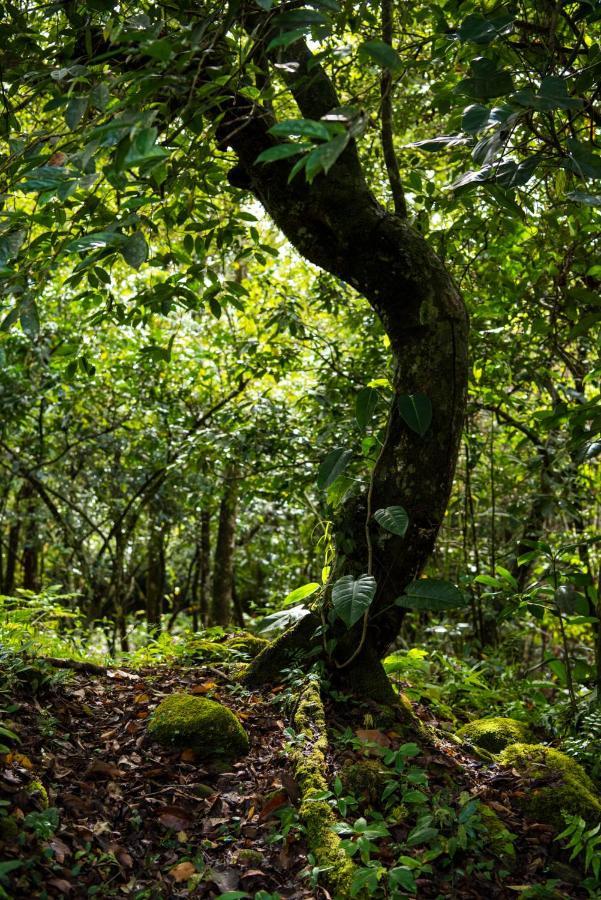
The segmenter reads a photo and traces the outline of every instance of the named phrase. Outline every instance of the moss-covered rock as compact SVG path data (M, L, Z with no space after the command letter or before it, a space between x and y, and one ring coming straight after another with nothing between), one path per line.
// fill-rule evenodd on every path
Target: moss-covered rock
M239 632L230 636L226 641L227 647L245 655L253 659L270 643L267 639L258 636L247 632Z
M601 819L601 801L596 793L594 785L584 770L577 762L558 750L542 745L516 743L507 747L498 757L500 763L515 770L524 777L533 780L531 784L518 801L528 816L538 821L562 827L561 811L580 816L589 821Z
M363 760L356 763L352 763L343 767L340 777L344 790L370 806L376 806L381 798L386 782L390 780L390 772L376 760Z
M527 743L532 736L528 727L525 723L510 718L500 717L492 717L475 720L463 726L458 732L458 736L479 748L486 750L494 754L499 753L512 743Z
M248 738L244 729L234 714L226 707L214 701L204 698L181 693L177 693L170 696L161 702L150 718L148 726L148 733L153 739L166 746L181 748L192 748L203 758L233 759L248 752L249 746Z

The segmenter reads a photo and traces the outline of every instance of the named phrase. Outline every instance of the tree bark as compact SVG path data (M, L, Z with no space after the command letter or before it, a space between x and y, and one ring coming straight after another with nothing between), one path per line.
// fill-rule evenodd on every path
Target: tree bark
M151 510L149 522L148 551L148 557L146 587L146 605L148 626L160 631L161 617L163 610L163 600L165 589L165 540L164 529L158 518L155 510Z
M298 179L288 184L289 163L281 162L262 166L255 163L258 154L275 142L267 132L272 120L266 111L251 113L242 100L225 110L220 127L221 138L236 151L253 192L282 231L305 258L338 277L361 293L378 315L389 339L394 368L395 402L392 407L387 441L372 475L372 511L391 505L403 505L409 516L409 527L403 538L386 533L371 520L368 526L373 550L373 571L378 587L369 622L366 643L370 656L383 655L400 628L404 612L393 603L408 583L419 576L433 548L450 496L461 435L466 401L468 320L465 306L448 272L420 233L405 220L386 211L376 200L366 184L354 143L350 144L327 175L318 175L310 185ZM336 520L337 576L348 573L358 575L367 572L366 495L359 495L347 502ZM317 64L306 75L311 53L300 42L293 48L297 67L289 85L303 116L317 119L339 104L331 83ZM423 437L410 429L399 412L397 397L418 393L427 395L432 405L432 423ZM341 657L358 644L356 629L339 641ZM246 108L247 121L242 128L239 122Z
M237 463L230 463L226 469L223 492L220 507L218 530L215 551L213 574L213 590L211 616L212 624L225 626L231 623L232 617L235 536L236 530L236 516L239 485L239 467Z

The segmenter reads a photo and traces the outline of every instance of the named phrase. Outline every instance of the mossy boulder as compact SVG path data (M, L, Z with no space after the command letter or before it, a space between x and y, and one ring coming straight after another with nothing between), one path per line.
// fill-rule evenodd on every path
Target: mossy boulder
M498 758L501 765L514 769L525 778L531 779L532 783L518 801L528 816L538 821L562 827L562 811L578 815L589 821L601 819L601 802L597 794L593 783L584 770L577 762L558 750L542 745L515 743L504 749Z
M382 764L374 760L364 760L356 763L346 764L340 773L340 777L344 790L370 806L376 806L381 799L386 782L390 780L391 774Z
M267 639L258 636L247 632L240 632L229 636L226 642L228 648L243 654L253 659L270 643Z
M486 750L494 754L499 753L511 744L528 742L532 736L528 727L525 723L507 717L493 717L475 720L465 725L457 732L458 736L479 748Z
M249 749L248 737L240 722L228 708L213 700L177 692L161 702L150 718L148 726L148 733L152 738L165 746L179 748L192 748L203 758L232 759L247 753Z

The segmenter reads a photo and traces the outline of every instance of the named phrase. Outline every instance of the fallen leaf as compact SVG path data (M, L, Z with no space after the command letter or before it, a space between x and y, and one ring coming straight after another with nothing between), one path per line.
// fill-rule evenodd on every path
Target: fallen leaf
M94 760L90 765L85 773L86 777L95 777L102 778L106 777L111 779L123 777L125 773L120 768L114 764L105 762L101 760Z
M50 878L47 883L52 886L56 888L64 895L67 894L67 895L71 892L73 885L64 879L62 878Z
M195 694L204 694L214 690L217 688L217 683L209 681L201 685L195 685L190 689L190 693Z
M14 751L12 751L4 756L4 762L13 765L19 765L28 770L33 769L33 764L27 756L21 753Z
M186 861L178 864L169 870L170 875L177 883L187 881L196 871L196 867L192 862Z
M356 734L359 739L363 741L377 744L384 748L389 748L391 745L391 739L384 733L377 729L357 729Z
M258 820L262 821L269 817L270 815L283 806L288 804L288 795L283 791L279 791L270 797L262 808L258 816Z
M47 845L52 851L56 860L59 864L63 863L66 856L70 855L72 851L59 837L53 837Z
M180 761L187 763L194 763L197 758L197 754L194 750L190 749L184 749L180 756Z
M192 823L192 816L183 808L175 806L164 806L158 816L159 820L165 827L180 831L183 830Z
M141 704L146 703L150 701L150 697L148 694L144 693L139 693L141 694L137 694L134 698L134 702L137 704Z
M56 151L58 152L53 153L49 160L48 159L47 165L53 167L62 167L67 158L65 154L60 151Z

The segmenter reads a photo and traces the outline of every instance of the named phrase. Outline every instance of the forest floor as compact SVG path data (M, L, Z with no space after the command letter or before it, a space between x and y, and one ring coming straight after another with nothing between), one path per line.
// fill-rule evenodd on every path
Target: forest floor
M311 864L296 809L300 795L285 746L291 737L280 686L262 693L244 691L215 668L154 668L150 671L114 669L102 675L73 674L46 693L17 696L8 724L21 738L17 748L5 756L0 772L4 811L19 828L4 828L0 872L9 860L19 861L4 882L9 898L98 897L169 898L329 898L328 891L311 882ZM478 798L495 811L512 836L514 851L510 866L480 841L475 851L478 861L466 862L461 853L445 864L442 859L416 874L418 898L507 898L520 896L529 886L544 882L554 858L563 871L552 883L558 893L534 893L540 897L581 897L577 874L561 861L566 855L553 841L554 831L550 826L525 821L515 805L521 791L529 789L511 773L466 756L456 744L441 742L422 751L415 761L428 773L429 790L450 797ZM251 752L224 772L203 764L192 750L168 751L147 739L147 718L159 701L177 690L217 699L238 714L250 737ZM361 740L373 757L375 745L395 749L405 741L400 730L368 728L370 711L328 701L326 709L333 737L327 775L331 784L344 765L362 758ZM376 857L383 866L393 866L410 827L402 822L390 826L390 839L379 842ZM426 709L417 710L427 720Z

